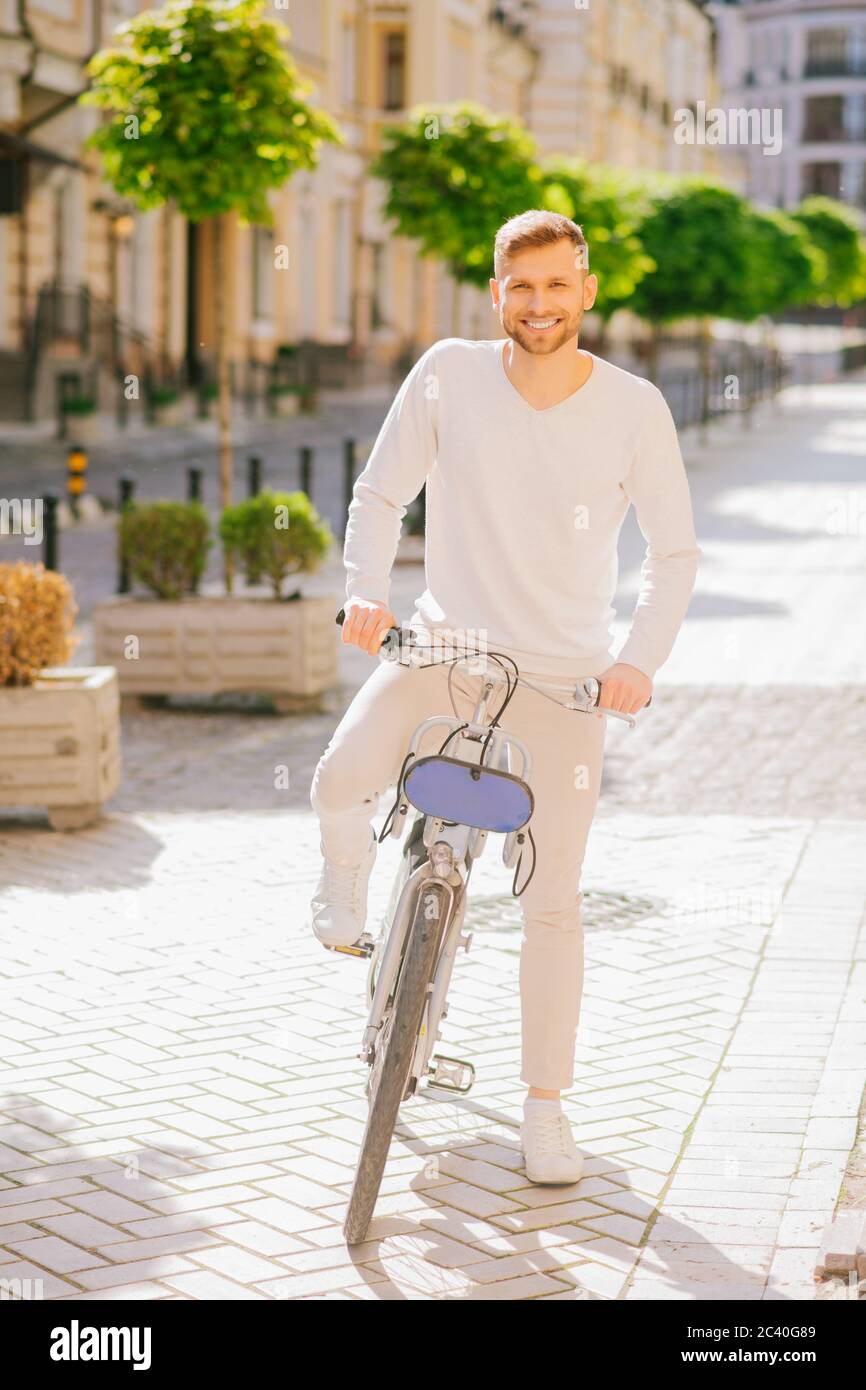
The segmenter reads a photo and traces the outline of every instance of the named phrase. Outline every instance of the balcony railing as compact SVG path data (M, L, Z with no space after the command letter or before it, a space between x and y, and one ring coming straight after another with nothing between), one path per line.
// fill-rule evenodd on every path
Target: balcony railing
M866 126L859 129L852 129L841 126L819 125L811 126L807 125L804 129L802 139L804 143L863 143L866 139Z
M842 76L866 77L866 57L841 57L815 58L806 60L803 70L803 78Z

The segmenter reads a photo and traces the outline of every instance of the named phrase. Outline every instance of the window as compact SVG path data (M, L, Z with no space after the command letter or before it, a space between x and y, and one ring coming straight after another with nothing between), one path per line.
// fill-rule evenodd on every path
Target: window
M383 104L384 110L402 110L405 105L405 61L406 57L405 40L405 32L395 31L385 35L384 61L384 83Z
M373 247L371 325L374 330L386 326L387 321L384 313L385 263L386 246L382 243L375 243Z
M846 70L846 31L842 29L821 29L810 31L807 36L806 76L843 74Z
M251 247L252 259L252 319L257 322L270 321L273 317L274 281L275 270L274 255L274 234L272 230L261 226L252 227Z
M305 197L299 208L300 236L300 254L296 261L297 274L299 278L299 330L301 338L311 338L315 336L316 328L316 284L317 280L316 253L317 242L315 206Z
M822 195L837 199L841 198L841 167L838 163L828 162L826 163L807 163L803 167L801 196Z
M346 24L343 28L342 67L342 100L345 107L355 104L356 99L357 30L355 24Z
M850 141L859 142L866 140L866 93L849 93L845 99L842 121L844 130L844 138Z
M335 326L342 328L349 328L351 323L350 306L350 213L349 204L346 199L339 199L334 203L333 242L333 284L334 288L333 317Z
M843 98L839 95L827 95L808 98L805 103L805 115L803 139L807 141L816 141L839 140L843 138Z

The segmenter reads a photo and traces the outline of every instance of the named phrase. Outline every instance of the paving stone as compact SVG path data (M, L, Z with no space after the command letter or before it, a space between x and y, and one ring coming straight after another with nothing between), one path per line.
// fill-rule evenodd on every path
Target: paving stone
M342 1240L342 1224L367 1111L357 1050L364 1013L364 969L323 953L304 923L320 860L308 789L316 762L371 663L361 652L341 651L341 678L326 710L280 718L254 701L215 701L123 713L124 780L103 821L71 838L50 832L38 810L6 817L0 842L0 1028L0 1269L41 1269L47 1298L302 1298L516 1299L761 1298L807 1286L820 1218L836 1210L866 1069L866 1027L849 982L866 966L864 796L854 772L866 744L865 637L846 619L866 601L866 536L832 537L801 522L825 505L827 447L839 454L838 424L862 417L866 383L849 383L850 406L787 405L760 436L689 456L699 520L707 525L712 563L640 731L609 728L603 791L584 866L586 977L573 1087L565 1102L586 1161L582 1182L558 1189L527 1183L520 1150L519 905L495 853L476 862L468 911L476 938L455 969L442 1048L475 1058L478 1080L467 1102L420 1097L403 1107L374 1221L357 1261ZM112 527L64 531L63 551L82 588L86 663L90 606L113 580ZM383 913L402 846L385 842L370 888L371 918ZM395 566L393 602L408 614L424 574L420 566ZM625 589L633 588L644 546L634 527L623 535ZM337 553L310 583L339 596L343 577ZM177 485L169 456L156 462L148 486ZM767 483L767 459L785 468L786 485ZM328 496L340 497L336 451ZM275 784L276 766L289 768L288 788Z

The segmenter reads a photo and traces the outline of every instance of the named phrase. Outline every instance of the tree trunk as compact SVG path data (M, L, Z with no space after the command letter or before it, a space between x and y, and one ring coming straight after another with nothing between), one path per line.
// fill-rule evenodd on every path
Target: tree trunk
M161 321L161 370L163 377L167 376L170 358L172 289L172 268L174 263L172 253L173 223L173 204L168 204L163 209L161 227L161 241L162 263L161 268L162 290Z
M657 384L660 349L661 326L653 323L650 327L650 335L647 350L647 372L648 378L653 384Z
M460 283L455 279L452 282L453 286L452 305L452 336L456 337L460 337L460 311L461 289Z
M709 418L710 383L712 368L712 338L709 318L703 318L700 323L699 336L700 413L700 423L699 436L701 443L706 443Z
M217 350L218 417L220 500L222 509L232 504L233 466L231 430L231 406L229 360L229 341L226 284L227 263L226 248L226 219L224 215L214 218L214 243L215 303ZM233 566L230 557L225 556L224 571L227 591L232 592Z

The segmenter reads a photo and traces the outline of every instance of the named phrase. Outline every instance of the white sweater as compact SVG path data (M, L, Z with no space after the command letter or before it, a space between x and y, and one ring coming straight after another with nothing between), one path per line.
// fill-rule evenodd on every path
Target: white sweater
M539 411L526 402L506 374L502 353L506 339L479 341L450 338L438 341L422 355L398 391L364 469L355 482L344 545L348 595L390 603L390 575L405 512L426 481L425 588L407 625L428 634L444 628L475 649L504 652L528 673L573 677L599 674L617 658L652 676L668 657L688 606L699 556L686 475L671 412L656 386L592 354L593 370L582 387L558 404ZM634 619L624 647L613 657L610 625L618 572L617 537L631 501L647 545Z

